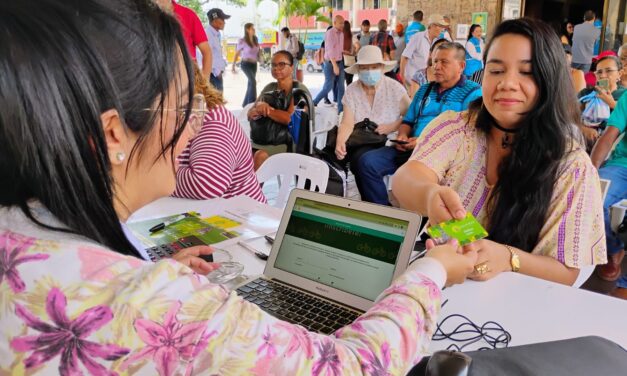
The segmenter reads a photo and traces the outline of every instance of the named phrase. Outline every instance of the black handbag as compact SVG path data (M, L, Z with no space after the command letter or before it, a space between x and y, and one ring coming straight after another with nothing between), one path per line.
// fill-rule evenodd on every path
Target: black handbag
M386 135L381 135L375 132L378 125L367 118L355 124L354 128L346 144L348 148L368 145L385 144L387 137ZM338 129L337 125L327 133L326 148L335 151Z
M355 124L353 131L351 135L347 141L347 147L354 147L377 144L385 144L387 139L387 135L381 134L376 133L375 129L379 126L366 117L365 119Z
M291 148L292 142L292 137L286 124L280 124L268 117L262 117L250 121L251 132L250 135L252 142L259 145L287 145ZM292 95L286 96L284 92L280 90L274 90L274 91L263 93L260 97L259 101L264 102L276 109L286 111L289 107Z

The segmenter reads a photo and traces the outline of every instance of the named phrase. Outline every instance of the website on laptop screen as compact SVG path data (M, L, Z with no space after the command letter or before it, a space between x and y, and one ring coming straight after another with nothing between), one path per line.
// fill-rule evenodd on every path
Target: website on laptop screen
M274 267L282 270L373 301L392 281L396 262L402 243L408 228L408 222L388 217L301 198L297 198L278 252Z

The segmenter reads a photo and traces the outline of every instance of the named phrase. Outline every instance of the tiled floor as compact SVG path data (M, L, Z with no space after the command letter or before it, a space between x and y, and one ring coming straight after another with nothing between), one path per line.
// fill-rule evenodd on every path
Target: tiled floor
M610 294L615 288L615 282L607 282L601 279L594 273L580 288L603 294ZM270 205L273 205L276 200L278 193L278 181L273 179L264 184L263 190L268 200ZM345 197L356 200L360 200L361 198L356 186L353 175L349 172L347 183L348 194ZM627 256L623 261L623 270L627 270ZM294 186L294 182L292 182L291 186Z

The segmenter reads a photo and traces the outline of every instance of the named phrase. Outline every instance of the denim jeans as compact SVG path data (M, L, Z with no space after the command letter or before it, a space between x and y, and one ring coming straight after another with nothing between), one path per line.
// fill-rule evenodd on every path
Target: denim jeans
M221 74L218 76L216 76L212 73L210 76L210 82L214 87L217 90L221 92L223 91L223 75Z
M255 62L242 61L241 65L241 69L246 76L248 81L247 89L242 106L244 108L247 104L255 102L256 98L257 98L256 81L257 63Z
M586 73L590 70L591 64L587 64L571 63L571 66L572 68L581 70L585 73Z
M356 181L360 182L360 192L362 200L383 205L390 205L388 195L387 187L383 179L386 175L392 175L405 161L398 158L403 154L392 147L384 147L367 152L357 161L357 173L353 170Z
M338 105L338 113L343 112L342 98L344 94L344 85L345 77L344 66L343 61L340 60L337 64L339 68L339 74L340 75L336 76L333 71L333 66L330 61L326 61L323 66L323 70L325 78L324 84L322 89L319 93L314 100L314 105L316 105L323 99L327 97L328 93L333 91L334 85L336 82L337 86L337 95L335 99Z
M599 173L600 177L611 181L603 206L606 237L608 255L612 255L624 249L624 245L616 233L611 230L610 219L610 207L621 200L627 198L627 168L625 167L611 165L600 168Z

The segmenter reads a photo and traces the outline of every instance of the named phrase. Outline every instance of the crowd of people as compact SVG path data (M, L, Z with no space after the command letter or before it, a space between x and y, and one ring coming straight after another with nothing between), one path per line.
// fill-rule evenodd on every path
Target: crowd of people
M186 8L167 0L82 0L71 7L54 0L0 2L0 58L0 178L7 183L0 185L0 369L3 373L116 374L355 374L385 372L404 375L424 356L439 315L442 288L469 279L486 281L501 273L515 272L571 286L583 269L597 265L600 277L619 283L615 295L627 298L627 278L620 269L625 247L617 233L610 228L609 206L624 198L627 184L627 139L616 143L627 127L627 95L622 96L627 49L594 57L588 53L591 12L564 39L543 21L525 18L498 23L485 44L480 25L472 25L465 45L451 41L450 18L432 13L423 25L423 12L414 12L412 23L388 33L385 19L374 33L365 21L359 34L348 38L346 21L337 15L324 40L324 88L309 104L310 93L296 73L298 51L277 51L270 62L274 81L257 94L254 76L260 46L249 23L236 50L249 81L244 102L250 122L287 139L280 142L251 143L235 116L223 106L222 77L227 65L218 46L227 15L217 7L208 11L209 27L205 33ZM377 303L354 322L329 335L305 331L303 327L277 319L202 276L218 267L200 257L213 251L209 246L194 246L156 263L142 259L125 222L137 210L160 197L173 196L192 199L227 198L243 194L266 203L255 172L277 145L289 152L293 140L288 131L297 111L310 112L333 91L341 115L332 156L354 173L362 199L415 211L435 223L474 215L491 236L462 247L455 240L439 246L429 239L426 256L416 261L378 297ZM580 96L596 93L612 113L590 132L583 121L572 69L590 73L595 81ZM350 138L362 123L373 123L379 143L355 144ZM599 176L611 181L604 203ZM571 70L563 43L573 41ZM348 74L357 77L344 90ZM391 189L384 179L392 174ZM295 39L290 48L301 49Z

